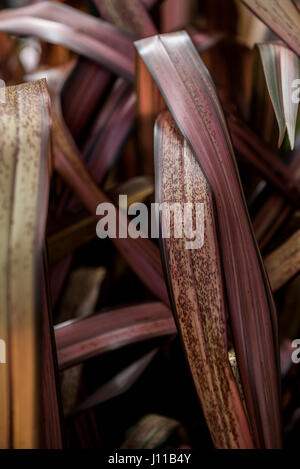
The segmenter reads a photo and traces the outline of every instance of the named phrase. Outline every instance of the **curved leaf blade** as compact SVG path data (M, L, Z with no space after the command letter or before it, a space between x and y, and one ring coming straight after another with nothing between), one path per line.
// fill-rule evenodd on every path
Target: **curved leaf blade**
M296 54L300 55L300 12L292 1L288 0L242 0L245 5L252 10L253 13L257 16L284 41L286 42L291 49L295 51Z
M107 196L100 190L91 177L82 161L81 156L71 135L66 127L61 114L59 102L55 101L56 106L53 113L53 140L54 162L55 167L62 177L74 191L92 215L95 215L97 207L100 203L110 202ZM159 256L159 251L157 247L151 240L144 238L133 239L129 237L125 238L116 238L113 236L112 241L136 273L147 287L160 299L168 305L168 297L163 277L162 268ZM116 210L117 231L120 217L124 224L128 224L127 215L122 211Z
M107 23L80 12L73 8L62 5L56 3L46 2L45 6L43 3L13 10L4 10L0 12L0 30L11 34L35 36L48 42L55 44L61 44L73 51L90 59L132 82L134 73L134 57L133 52L132 39L128 37Z
M156 180L157 188L157 199L158 203L178 204L183 208L183 203L204 204L204 243L202 247L187 249L185 245L186 239L173 236L161 240L163 256L173 307L182 337L191 372L214 443L217 448L252 448L253 444L246 416L236 383L228 359L228 349L226 329L227 315L215 221L212 194L204 175L192 152L169 113L165 113L158 118L155 131ZM188 223L195 224L194 216ZM159 221L164 225L164 216ZM176 224L173 219L172 228Z
M52 384L48 380L53 371L52 354L49 338L49 328L45 295L45 287L43 251L48 199L49 181L48 167L50 122L49 97L45 80L5 88L5 102L0 104L0 152L1 166L0 177L1 199L0 217L1 221L0 264L0 336L5 338L7 346L7 365L0 367L0 447L5 448L38 448L43 444L43 428L40 424L43 417L49 425L48 415L43 414L42 386L46 381L48 385L48 405L52 411L57 404L52 393Z
M208 180L215 199L218 227L230 316L239 370L248 414L256 447L279 447L281 443L281 431L279 401L279 369L277 335L277 320L272 296L254 237L240 183L231 143L224 116L211 79L188 35L183 32L144 39L135 43L139 53L148 68L180 130L190 145Z
M294 80L298 79L300 75L300 61L297 55L283 44L277 43L265 43L263 44L258 44L258 47L263 65L264 72L268 89L275 113L279 128L279 136L278 147L283 143L286 128L289 137L291 148L294 149L296 123L298 108L298 103L293 101L293 84Z
M94 356L131 344L157 337L167 336L176 333L176 327L170 311L163 303L157 302L152 302L113 310L99 314L77 321L71 321L60 324L55 327L55 335L58 352L58 360L60 369L64 369L82 362Z
M122 0L122 3L118 0L93 0L96 6L103 17L108 21L114 24L119 28L124 31L131 33L140 38L150 36L157 33L156 28L151 18L148 14L146 9L148 5L144 5L140 0Z

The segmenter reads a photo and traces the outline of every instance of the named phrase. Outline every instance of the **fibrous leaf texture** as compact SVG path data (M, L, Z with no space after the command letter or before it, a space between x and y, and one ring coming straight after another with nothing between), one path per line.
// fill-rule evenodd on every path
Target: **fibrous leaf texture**
M285 42L287 43L290 48L296 52L296 54L300 55L300 12L294 3L290 0L242 0L252 11L256 15L270 28Z
M259 51L262 61L268 89L278 123L279 129L279 139L278 146L282 144L286 128L289 137L291 148L294 149L296 124L298 107L298 100L292 98L295 91L292 84L300 77L300 61L298 56L290 49L283 44L279 43L270 43L258 44Z
M219 448L251 448L253 444L241 398L228 360L226 328L226 307L224 299L220 259L218 248L211 190L200 167L194 157L190 148L177 128L176 124L170 114L166 113L159 118L156 129L156 144L158 199L160 203L178 204L183 205L183 201L195 204L200 203L204 204L204 220L205 238L203 247L199 249L186 249L184 238L167 238L163 240L163 255L173 299L174 307L185 347L188 360L197 390L214 443Z
M45 80L5 88L5 100L0 105L0 158L1 162L0 177L1 204L0 211L1 236L0 249L0 335L6 342L7 364L0 367L0 448L37 448L43 444L45 435L41 435L41 418L48 422L47 417L43 414L41 392L46 370L50 373L52 364L45 355L48 351L49 328L47 315L42 312L48 307L45 298L45 278L43 274L43 249L48 197L48 166L50 119L49 106L49 97ZM49 395L48 406L52 409L53 400L52 387L48 386ZM47 324L48 332L46 342L42 332L42 320Z
M201 364L200 341L196 345L193 339L196 330L200 338L200 322L206 341L210 340L207 323L213 320L224 349L225 341L220 324L224 313L215 315L205 307L213 288L219 301L219 308L223 308L220 275L224 273L223 280L227 298L226 302L249 423L254 445L258 447L275 448L281 446L281 430L279 404L279 377L276 317L271 293L250 224L230 139L223 113L212 81L189 37L185 31L149 38L136 42L137 49L159 89L170 111L207 181L207 194L212 198L204 200L210 212L209 224L204 231L204 253L187 255L175 241L172 248L165 241L163 253L165 260L167 255L171 266L165 262L169 286L190 363L194 370L194 380ZM244 441L238 440L233 433L227 433L227 439L213 427L212 431L217 447L250 445L245 431ZM166 170L166 177L178 185L182 198L186 185L182 175L177 174L170 165ZM204 270L208 270L216 241L220 254L220 266L218 267L217 252L214 259L215 271L211 277L205 278ZM188 290L182 291L183 274L178 278L179 264L187 274ZM203 317L199 317L198 289L201 285ZM163 194L169 188L158 180L157 194ZM215 363L227 367L224 352ZM221 384L214 374L214 387ZM191 280L191 275L198 276L197 282ZM214 204L214 216L210 210ZM187 300L189 293L193 300ZM227 410L229 416L230 405Z

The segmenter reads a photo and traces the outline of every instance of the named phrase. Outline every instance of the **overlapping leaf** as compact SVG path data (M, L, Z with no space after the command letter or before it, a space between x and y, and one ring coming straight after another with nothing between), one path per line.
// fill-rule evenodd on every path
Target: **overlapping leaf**
M92 394L87 397L73 410L72 414L78 413L95 406L106 401L114 398L128 391L131 387L140 377L158 352L158 347L140 358L121 371L110 380L100 387Z
M54 44L61 44L73 51L86 57L107 68L113 72L119 74L129 81L133 81L134 67L134 60L132 44L132 39L119 31L111 25L99 19L90 16L68 6L59 4L54 2L42 2L42 3L12 10L2 10L0 13L0 30L17 35L32 35Z
M214 196L219 237L219 247L221 254L232 332L246 405L255 446L260 447L278 447L281 443L281 439L278 382L279 378L276 317L272 298L251 229L230 140L223 113L210 77L187 34L183 32L174 34L158 36L137 42L136 47L155 81L180 130L188 142L207 179ZM193 301L192 311L198 311ZM185 315L192 314L186 310ZM197 366L197 357L194 358Z
M110 202L108 198L97 186L89 174L81 159L76 145L64 123L61 114L58 101L53 114L53 119L54 137L53 141L54 159L54 165L57 170L83 203L88 210L94 215L99 204ZM153 242L148 239L143 238L133 239L129 237L117 238L112 235L112 240L132 268L153 293L164 302L168 304L167 294L162 274L162 270L157 247ZM126 213L116 210L117 232L119 228L119 222L126 224L128 223Z
M82 362L87 359L105 352L113 350L126 345L157 337L167 336L176 333L176 328L168 307L161 303L157 302L153 302L113 310L84 319L80 321L72 321L58 325L55 329L55 334L58 351L58 358L60 370Z
M281 196L277 194L271 194L255 216L253 222L254 232L259 243L262 248L269 242L272 237L282 225L291 213L292 209L291 205ZM289 171L296 181L300 182L300 158L298 154L290 166Z
M239 155L248 166L250 165L258 171L263 177L267 181L274 185L274 187L292 203L299 206L300 202L300 187L299 183L286 165L282 161L279 155L269 146L250 128L236 116L231 114L227 114L229 127L231 134L234 146Z
M212 195L211 191L203 173L190 148L177 128L169 113L161 116L157 123L155 139L157 197L158 203L179 204L183 208L183 203L192 203L195 211L196 204L204 204L204 212L203 227L196 224L199 236L203 229L204 242L203 246L187 249L186 245L187 241L184 237L178 238L171 234L170 238L162 239L163 258L176 317L182 336L188 360L195 384L214 443L217 448L251 448L253 444L241 398L228 359L228 348L226 328L226 307L222 276L222 270L218 245ZM195 224L196 214L194 215L188 224ZM165 221L162 215L161 220L162 230ZM174 231L175 220L172 225Z
M300 55L300 12L291 0L242 0L252 11L256 15L270 27L281 39L287 43L290 48L296 52L296 54Z
M298 107L298 102L293 97L294 90L293 84L300 76L300 61L299 57L283 44L268 42L270 43L259 44L258 46L263 65L268 90L271 98L278 123L279 129L279 137L278 146L282 144L286 128L289 137L291 148L294 149L296 123Z
M299 273L300 269L300 230L298 230L284 243L274 251L269 254L265 260L266 267L268 271L271 287L275 292L292 278Z

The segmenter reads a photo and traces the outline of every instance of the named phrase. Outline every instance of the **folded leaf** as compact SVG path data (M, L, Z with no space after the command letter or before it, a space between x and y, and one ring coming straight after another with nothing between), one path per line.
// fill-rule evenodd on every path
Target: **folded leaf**
M267 85L268 89L273 105L279 128L279 135L278 146L281 146L283 141L286 129L286 125L283 108L283 98L281 76L280 53L280 44L267 43L265 44L258 44L258 48L260 53Z
M58 447L60 443L60 434L50 335L50 328L47 307L43 252L48 200L49 180L48 168L50 119L49 108L49 98L45 80L5 88L5 100L0 105L0 156L1 162L0 179L1 201L0 216L1 224L0 237L0 338L6 341L7 357L7 364L0 367L0 448L37 448L45 445L49 447ZM46 423L45 435L43 431L42 420ZM47 407L43 407L45 397L47 400Z
M240 376L255 447L278 447L281 443L281 433L279 403L279 370L276 315L272 297L251 228L230 139L222 110L210 77L190 39L185 31L146 39L136 42L136 46L157 85L179 128L189 144L207 179L214 197L220 250L228 301L228 309Z
M182 337L189 364L196 388L213 441L217 448L252 448L253 444L242 402L228 358L228 349L226 329L227 315L222 276L222 270L218 245L212 195L210 188L201 169L190 148L177 128L170 114L166 113L161 115L157 122L155 133L155 143L157 198L158 203L179 204L183 208L185 203L192 203L195 211L197 204L203 204L204 216L203 227L197 227L198 232L204 230L203 246L186 249L187 237L175 238L174 233L175 219L171 225L171 236L161 240L163 257L173 307ZM187 223L195 224L196 215L195 213ZM164 220L161 216L161 225L163 230Z
M95 315L80 321L72 321L61 324L55 327L55 335L58 352L58 360L60 369L64 369L82 362L94 356L113 350L115 350L123 346L157 337L162 337L176 333L176 328L168 307L161 303L157 302L150 302L152 303L141 304L113 310Z
M298 107L298 103L293 101L292 96L294 91L293 86L293 81L299 78L300 74L300 58L288 48L281 43L271 43L258 44L259 51L262 61L268 89L278 123L279 129L279 136L278 147L283 143L286 128L289 137L291 148L294 149L296 123Z
M183 2L180 0L167 0L162 3L160 14L160 32L164 33L182 29L191 22L192 13L195 13L193 7L192 0L186 0Z

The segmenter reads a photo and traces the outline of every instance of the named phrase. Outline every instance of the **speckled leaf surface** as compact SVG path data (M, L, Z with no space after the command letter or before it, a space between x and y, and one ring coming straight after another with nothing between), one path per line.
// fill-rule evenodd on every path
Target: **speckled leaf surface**
M293 86L293 82L299 78L300 74L300 59L295 53L283 44L279 43L270 43L258 44L260 54L263 65L267 86L276 116L279 128L279 139L278 146L282 144L286 129L289 137L291 148L294 149L296 123L298 107L298 103L292 99L294 90Z
M272 296L253 234L241 187L232 146L223 113L212 81L189 37L185 32L180 32L149 38L136 42L137 49L149 70L180 130L188 142L208 181L214 197L219 237L219 247L222 261L232 333L250 425L256 447L270 447L275 448L281 446L281 432L278 383L279 377L276 315Z
M43 243L48 201L48 166L50 121L49 108L49 98L45 80L6 88L5 93L5 102L0 104L0 189L1 195L0 218L0 336L5 339L7 348L7 364L0 367L0 447L33 448L39 446L40 442L38 423L41 416L41 402L38 394L41 384L41 340L37 340L37 328L41 322L42 300L41 295Z
M225 296L213 204L212 193L205 177L189 146L178 129L170 113L165 112L158 119L155 132L156 177L157 185L157 202L162 203L176 204L190 203L194 204L201 203L204 208L204 245L196 249L186 249L186 239L172 236L162 239L162 251L175 312L193 378L214 443L217 448L252 448L253 444L242 400L228 359L227 326L227 316ZM192 221L195 226L195 213Z
M133 34L137 37L147 37L156 34L157 30L151 18L146 11L147 5L145 5L139 0L122 0L122 3L118 0L95 0L95 4L104 18L122 30Z

